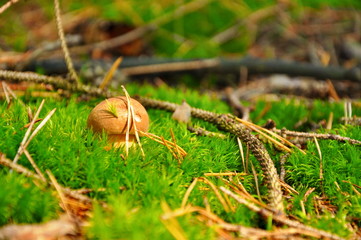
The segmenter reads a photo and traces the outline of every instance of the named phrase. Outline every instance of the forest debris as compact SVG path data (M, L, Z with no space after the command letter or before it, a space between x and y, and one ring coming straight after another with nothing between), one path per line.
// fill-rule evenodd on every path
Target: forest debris
M84 239L80 234L74 221L66 215L61 215L59 219L48 221L50 222L39 224L33 224L23 225L11 224L0 228L0 239L15 240L33 240L37 239L48 240L55 240L60 239L64 240L77 239Z
M308 232L312 232L312 233L317 235L317 237L322 238L327 238L336 240L340 240L344 239L340 237L331 233L321 230L308 226L305 225L297 221L289 219L289 218L284 215L275 214L271 211L259 207L254 204L247 201L231 191L223 187L220 187L220 190L234 199L241 204L243 204L248 208L253 211L267 218L272 217L273 221L275 221L285 225L288 225L290 227L297 228L301 230L304 230L304 233Z
M301 132L293 131L285 129L277 129L273 128L272 131L283 136L296 137L307 138L311 138L316 137L317 139L330 140L334 140L342 142L349 142L350 144L361 145L361 141L347 137L345 137L338 135L334 134L330 134L324 133L326 134L319 133L315 133Z
M9 0L9 1L4 4L4 5L0 7L0 14L1 14L12 5L20 0Z
M57 29L58 29L58 33L64 55L64 56L68 70L70 74L70 81L75 84L79 85L80 81L80 80L74 68L73 64L66 42L63 28L60 11L59 0L54 0L54 5Z
M172 115L172 119L176 120L181 123L189 123L191 120L191 108L189 104L184 100L183 100L181 105L178 105Z
M227 138L228 137L224 134L215 132L211 132L205 129L204 128L191 126L189 123L187 126L187 129L191 132L195 133L196 135L201 136L213 137L223 139Z
M225 96L227 101L233 110L234 114L235 115L246 121L249 120L250 108L243 105L240 101L236 94L233 92L235 92L231 87L227 87L224 92L225 92Z

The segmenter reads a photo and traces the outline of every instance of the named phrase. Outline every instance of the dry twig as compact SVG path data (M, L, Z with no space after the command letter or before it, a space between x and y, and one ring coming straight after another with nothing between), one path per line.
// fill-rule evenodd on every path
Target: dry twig
M70 73L71 79L73 81L78 85L80 84L80 81L78 76L74 68L66 42L65 38L62 24L60 11L59 0L54 0L54 6L56 19L57 29L58 27L58 32L65 59L68 69Z
M274 214L273 212L266 209L261 208L252 203L251 203L244 199L227 189L223 187L220 187L220 190L234 199L238 202L245 205L247 207L251 210L267 218L271 218L275 221L282 224L286 225L290 227L297 228L305 231L306 234L306 232L310 232L317 235L317 236L321 238L325 238L337 240L342 240L343 238L325 231L313 228L314 227L307 226L297 221L289 219L284 215Z
M342 142L347 142L351 144L357 145L361 145L361 141L347 137L339 136L341 135L332 134L312 133L305 132L301 132L293 131L285 129L272 129L272 131L283 136L296 137L310 138L314 138L326 140L334 140Z

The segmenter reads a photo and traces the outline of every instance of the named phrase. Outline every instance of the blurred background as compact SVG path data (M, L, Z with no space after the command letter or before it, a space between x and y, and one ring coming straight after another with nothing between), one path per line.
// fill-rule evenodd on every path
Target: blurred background
M361 21L360 17L361 1L355 0L338 1L334 0L297 0L293 1L287 0L272 1L230 0L219 1L205 0L177 0L173 1L165 0L160 1L144 0L116 1L102 1L88 0L70 1L66 0L60 2L64 27L66 34L80 35L85 43L97 42L117 36L146 25L154 25L155 29L150 30L141 37L118 49L119 54L136 56L144 54L171 57L192 58L226 56L241 56L248 54L264 58L273 58L278 57L309 61L313 58L314 54L319 55L325 52L336 54L341 54L345 44L360 43ZM35 48L48 41L52 41L58 39L52 1L34 0L36 1L19 1L1 15L0 28L0 43L1 51L9 50L24 51ZM332 63L337 63L337 55L332 57ZM3 0L1 5L8 1Z
M167 0L157 1L147 0L105 1L85 0L73 1L65 0L60 2L63 26L74 61L93 59L114 61L117 57L153 57L171 59L213 58L218 57L235 59L250 56L259 59L278 59L309 63L319 66L338 66L348 69L359 67L361 59L361 0L339 0L280 0L276 1L226 0L221 1L207 0ZM0 15L0 68L13 68L22 62L30 63L35 60L61 58L63 54L59 47L51 46L58 40L58 36L54 13L53 1L35 0L33 1L18 1ZM340 92L348 92L351 86ZM358 97L356 93L349 96ZM8 1L0 1L2 5ZM42 69L34 67L38 72ZM242 78L237 74L237 79Z

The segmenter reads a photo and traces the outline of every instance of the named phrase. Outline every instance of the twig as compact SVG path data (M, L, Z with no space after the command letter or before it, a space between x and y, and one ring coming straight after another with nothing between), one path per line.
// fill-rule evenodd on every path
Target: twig
M347 142L351 144L360 145L361 143L361 141L347 137L339 136L341 135L331 134L311 133L306 132L302 132L292 131L285 129L272 129L272 131L283 136L287 135L288 136L292 137L296 137L313 138L314 137L318 139L329 140L334 140L342 142Z
M290 153L284 153L286 154L282 154L280 157L280 180L283 181L284 181L286 174L285 166L286 160L290 155Z
M275 214L267 209L261 208L252 203L251 203L235 194L229 190L223 187L220 187L220 190L234 199L238 202L245 205L246 207L255 212L267 218L271 218L275 221L289 226L292 227L315 233L323 238L326 238L338 240L344 239L340 237L331 233L308 226L305 225L299 222L292 220L288 218L284 215Z
M237 116L244 120L248 121L250 116L249 117L250 112L250 108L243 105L241 103L237 96L234 93L233 89L230 87L229 87L225 89L225 96L227 101L233 110L233 113Z
M221 73L238 74L241 67L246 68L249 75L260 74L286 74L290 76L308 76L320 80L328 79L333 80L349 80L355 82L361 82L361 68L357 67L349 69L337 66L318 66L308 63L304 63L292 61L287 61L276 59L265 60L251 57L236 59L219 58L203 59L189 59L185 60L150 58L142 58L137 60L124 58L123 62L120 68L129 76L142 75L157 75L166 73L181 74L185 72L210 73ZM35 71L37 67L42 67L47 75L67 71L66 66L60 59L48 59L36 62L25 69ZM108 61L92 61L93 65L109 65ZM84 66L85 62L79 62L75 65ZM239 78L234 79L238 81Z
M1 14L9 8L10 6L19 1L20 0L10 0L1 7L0 8L0 14Z
M54 0L54 7L56 19L57 29L58 27L58 32L65 59L69 72L70 72L71 80L77 84L78 86L80 83L80 81L78 75L77 75L73 65L66 42L62 25L59 2L59 0Z
M202 60L196 60L181 62L173 62L154 64L148 65L144 65L131 67L127 67L122 69L122 73L129 76L140 75L160 73L167 73L172 72L187 71L205 69L210 69L214 67L218 67L219 65L219 60L217 59L206 59Z
M221 133L211 132L203 128L199 127L194 127L189 124L187 125L187 129L191 132L195 133L196 135L201 136L213 137L223 139L227 138L227 136Z

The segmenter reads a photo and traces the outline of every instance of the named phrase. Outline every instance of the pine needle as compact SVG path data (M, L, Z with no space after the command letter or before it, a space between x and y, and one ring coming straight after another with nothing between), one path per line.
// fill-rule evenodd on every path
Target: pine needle
M318 141L316 137L313 137L316 145L317 150L319 155L320 161L319 167L320 169L319 168L320 174L319 174L320 176L320 180L324 179L323 178L323 163L322 154Z
M124 60L122 59L124 58L121 57L117 58L115 62L114 62L109 70L105 76L102 82L99 87L102 91L103 90L108 86L111 81L114 74L118 67L121 63Z
M236 118L236 120L252 130L257 132L268 139L270 141L281 148L287 152L291 152L291 149L287 147L283 144L277 141L271 137L266 134L268 134L283 142L289 146L298 148L303 154L306 154L303 150L299 148L292 143L286 139L275 133L265 128L263 128L253 123L243 120L239 118Z
M241 156L243 168L245 173L249 172L248 171L248 168L247 170L246 165L244 153L241 140L240 141L239 137L237 137L237 141L239 148Z
M198 178L195 178L192 182L190 186L188 188L182 200L181 207L181 208L185 208L187 202L189 197L195 186L198 181Z
M185 240L187 239L183 230L178 222L175 218L165 218L161 217L161 221L172 235L176 240ZM163 210L165 214L171 213L172 211L166 201L162 201L161 204L162 210Z
M183 157L187 155L187 152L179 146L177 145L173 142L166 140L162 137L158 136L154 134L145 132L138 130L138 132L144 136L149 138L154 141L163 145L170 148L169 149L172 151L172 155L174 151L177 151L176 148L178 148L178 150Z
M206 178L202 178L204 177L200 178L199 179L199 180L205 183L210 186L213 191L214 191L216 195L226 212L230 212L230 206L228 206L228 205L224 198L215 185Z
M60 200L62 204L62 206L65 211L70 218L71 219L72 219L72 215L70 209L69 209L67 204L66 203L66 199L61 186L58 183L56 179L50 171L51 170L48 170L46 171L52 184L56 190L59 196Z
M39 107L27 130L21 143L20 144L19 148L15 157L13 161L14 163L18 163L17 162L21 155L23 151L26 142L27 142L31 132L36 120L38 117L40 113L45 102L45 100L43 99L39 106Z
M128 156L129 138L130 125L132 125L134 128L136 140L140 148L143 158L145 157L145 154L143 149L141 143L138 131L135 120L135 114L133 106L132 107L130 98L131 99L127 91L123 85L122 84L122 89L125 94L127 101L128 109L127 118L127 122L126 141L126 156Z

